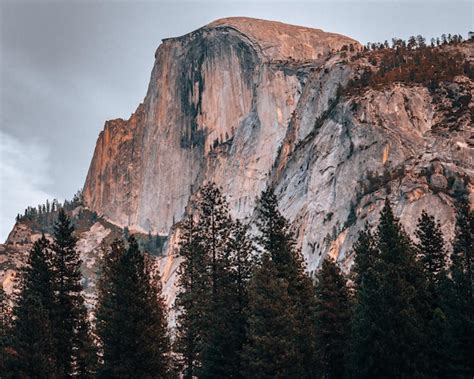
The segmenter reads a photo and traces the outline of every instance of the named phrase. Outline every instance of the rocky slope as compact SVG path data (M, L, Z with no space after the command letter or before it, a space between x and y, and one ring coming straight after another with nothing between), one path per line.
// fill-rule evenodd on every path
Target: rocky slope
M75 234L78 240L76 247L80 255L82 262L81 268L83 273L84 279L82 283L87 304L92 307L96 299L95 287L101 259L104 252L110 245L114 239L121 238L128 232L113 224L86 208L76 201L75 206L67 207L66 211L75 227ZM21 217L15 224L7 239L5 244L0 244L0 281L8 295L14 291L17 280L17 274L20 268L25 264L27 256L33 245L43 234L52 242L53 225L57 217L58 211L49 211L39 215L37 214ZM153 256L162 256L163 237L156 235L136 233L135 235L142 250L147 252Z
M96 219L92 217L92 213L82 207L77 207L76 209L68 213L74 222L78 239L77 249L80 253L82 261L82 269L85 279L83 284L87 301L91 305L95 297L95 282L99 260L103 250L106 245L111 243L113 239L121 237L121 230L114 225L102 219ZM15 224L7 239L6 243L0 246L0 279L6 292L10 294L14 290L17 272L25 263L28 252L32 247L34 242L40 238L43 232L48 239L51 239L51 229L52 223L43 227L38 224L37 220L25 218ZM51 221L55 218L52 214Z
M275 186L282 212L292 222L310 271L314 271L325 254L334 255L347 270L351 262L350 248L363 224L375 220L386 196L390 197L403 224L411 232L422 209L427 209L439 219L447 236L452 236L453 220L452 197L457 190L468 190L474 198L473 79L464 69L474 57L473 43L440 47L437 51L453 61L453 70L429 85L410 73L409 80L400 80L400 73L362 86L353 85L368 71L378 72L386 61L382 53L362 53L360 44L347 37L318 30L247 18L230 18L216 21L182 37L165 39L158 49L147 95L130 119L108 121L98 140L84 188L84 204L111 224L140 231L168 235L164 256L159 259L166 293L173 299L177 261L175 257L179 232L177 224L192 203L194 191L206 180L212 180L221 186L229 201L233 215L251 222L256 198L267 185ZM98 232L90 228L80 241L93 239Z

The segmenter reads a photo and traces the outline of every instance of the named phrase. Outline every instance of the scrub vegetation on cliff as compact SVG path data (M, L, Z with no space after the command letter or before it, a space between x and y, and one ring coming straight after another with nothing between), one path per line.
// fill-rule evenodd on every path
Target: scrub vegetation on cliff
M422 36L412 37L407 42L399 39L393 39L391 47L388 43L368 44L363 51L352 56L351 60L355 62L362 58L370 63L355 78L350 80L346 89L347 94L361 93L364 89L371 88L376 89L393 83L420 84L427 86L430 90L434 91L442 81L452 81L456 76L465 75L471 79L474 79L474 68L465 55L457 48L464 43L472 43L472 41L463 42L461 36L447 37L443 35L442 39L433 40L431 44L427 44Z

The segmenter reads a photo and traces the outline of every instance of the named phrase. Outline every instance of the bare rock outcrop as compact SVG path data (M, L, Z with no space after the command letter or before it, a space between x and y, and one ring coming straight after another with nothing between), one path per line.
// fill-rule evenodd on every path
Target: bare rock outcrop
M116 120L108 122L99 138L84 189L84 198L88 206L117 224L167 234L171 226L182 217L191 194L204 179L214 180L222 186L228 196L235 215L241 217L249 215L253 208L255 197L266 185L266 179L275 159L278 147L285 136L288 122L302 92L307 71L297 71L294 66L316 65L332 51L351 43L358 46L357 42L347 37L318 30L247 18L229 18L216 21L198 30L181 37L166 39L158 49L148 91L144 101L128 121Z
M252 221L256 197L270 184L276 189L282 212L293 224L310 272L316 270L324 256L331 255L347 270L351 263L351 247L364 223L374 224L387 195L408 232L412 233L422 209L426 209L441 221L446 237L452 238L454 221L453 196L460 190L469 192L474 201L474 83L471 75L462 72L431 84L407 80L389 80L354 91L349 88L367 69L376 70L380 65L380 57L371 61L354 39L320 30L249 18L228 18L219 20L184 36L164 40L158 48L146 98L129 119L108 121L99 137L83 191L85 206L110 224L90 225L81 234L80 251L97 251L98 246L110 236L106 229L113 225L168 236L163 255L158 261L168 302L174 300L179 230L177 225L193 201L193 194L204 181L212 180L222 188L234 217ZM468 60L474 55L474 43L467 42L456 46L439 47L438 51ZM85 257L85 268L94 266L94 252ZM15 231L20 237L24 230Z
M293 223L310 271L315 271L325 254L333 255L347 269L351 262L350 249L358 232L366 222L374 222L386 196L390 196L402 221L411 233L422 209L427 208L442 222L446 236L451 237L453 226L453 193L462 187L472 192L473 165L472 118L473 81L462 75L432 91L422 85L391 84L341 96L341 90L365 68L370 66L368 59L358 54L362 46L350 38L319 30L248 18L228 18L216 21L182 37L166 39L158 49L148 91L144 101L130 119L108 122L98 141L84 189L85 204L117 225L169 235L166 256L159 260L169 301L174 297L174 280L179 260L175 256L177 245L177 228L171 229L182 217L193 198L193 192L206 180L216 181L227 197L233 216L251 221L256 198L267 185L275 186L283 213ZM463 99L463 109L455 119L456 126L453 131L451 110L456 99ZM472 55L472 43L460 48L466 56Z

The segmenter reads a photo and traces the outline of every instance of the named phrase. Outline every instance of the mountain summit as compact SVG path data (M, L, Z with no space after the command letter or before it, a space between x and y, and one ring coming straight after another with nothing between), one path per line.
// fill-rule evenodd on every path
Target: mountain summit
M259 46L261 53L269 59L277 60L286 59L294 59L299 61L314 60L324 55L329 51L333 49L338 51L343 45L352 44L358 44L358 42L348 37L338 34L325 32L320 29L291 25L275 21L270 21L245 17L230 17L217 20L207 25L205 28L232 28L240 32L251 40L255 45Z

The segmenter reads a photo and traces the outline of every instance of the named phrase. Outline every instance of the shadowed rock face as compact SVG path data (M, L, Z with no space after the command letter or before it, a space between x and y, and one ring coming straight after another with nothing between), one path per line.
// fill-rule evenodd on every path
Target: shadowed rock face
M305 102L297 109L295 119L290 127L279 163L272 179L279 197L281 211L291 220L298 233L298 241L306 258L309 270L314 271L326 254L333 255L347 270L352 261L350 253L352 245L365 224L374 225L383 206L385 196L389 196L394 205L394 211L410 234L414 232L418 218L424 208L441 221L444 234L448 239L452 238L454 225L453 196L459 190L468 190L473 201L474 159L472 137L473 129L471 121L459 122L460 128L455 132L442 132L431 129L441 117L433 100L434 95L426 87L394 84L380 90L370 89L361 95L343 98L325 115L323 122L315 122L314 110ZM474 83L465 77L457 77L451 84L473 95ZM308 122L319 127L309 132L306 126ZM471 99L470 108L474 106Z
M196 31L181 37L164 40L158 49L148 91L144 101L130 119L109 121L100 135L84 188L85 204L118 225L167 234L171 226L182 217L191 193L206 179L214 180L223 187L230 200L235 216L242 217L250 214L256 196L266 185L267 176L273 165L278 147L282 143L290 116L297 104L307 73L294 68L304 64L311 65L327 56L330 51L355 41L349 38L312 29L247 18L230 18L216 21Z

